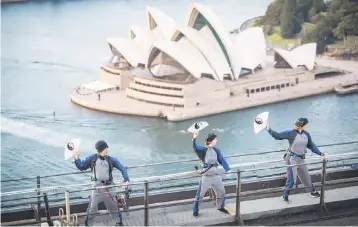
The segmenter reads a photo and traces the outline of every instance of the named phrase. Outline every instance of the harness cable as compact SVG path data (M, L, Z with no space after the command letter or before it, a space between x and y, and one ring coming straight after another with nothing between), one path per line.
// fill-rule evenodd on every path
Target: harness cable
M124 192L124 197L120 196L118 191L117 196L117 201L113 198L112 194L106 186L106 185L104 182L103 185L107 193L111 199L119 208L122 207L124 211L126 211L128 210L127 205L127 199L129 199L129 194L131 193L131 189L127 188L129 187L127 185L126 188Z

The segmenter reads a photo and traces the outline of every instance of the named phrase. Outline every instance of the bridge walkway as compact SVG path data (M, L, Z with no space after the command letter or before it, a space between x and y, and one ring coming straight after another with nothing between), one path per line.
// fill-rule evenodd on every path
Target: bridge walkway
M180 205L172 207L150 209L149 214L149 226L164 226L207 225L214 225L225 224L235 222L235 199L229 199L227 202L227 207L230 211L231 214L224 214L216 209L213 201L207 202L203 202L200 207L199 217L193 217L191 209L192 205ZM290 195L290 204L283 202L282 196L243 201L240 204L241 208L241 216L244 221L280 214L281 215L289 213L297 213L313 209L319 208L320 200L319 198L311 198L308 193L303 193L299 194ZM358 200L358 186L351 186L348 187L326 190L325 199L326 206L331 203ZM144 214L143 210L123 214L125 226L144 226ZM98 215L95 220L95 226L107 226L114 225L116 222L111 220L109 215ZM79 218L80 225L84 225L85 216Z

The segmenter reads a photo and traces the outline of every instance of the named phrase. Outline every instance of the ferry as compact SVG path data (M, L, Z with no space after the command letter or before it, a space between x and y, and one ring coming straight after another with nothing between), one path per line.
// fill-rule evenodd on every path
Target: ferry
M341 95L353 93L358 92L358 80L356 80L354 81L349 82L338 84L340 85L335 86L334 91Z

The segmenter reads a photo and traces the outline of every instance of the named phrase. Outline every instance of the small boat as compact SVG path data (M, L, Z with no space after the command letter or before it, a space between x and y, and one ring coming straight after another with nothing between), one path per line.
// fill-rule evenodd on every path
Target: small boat
M358 79L357 81L353 81L339 84L340 85L335 86L334 90L339 94L347 94L351 93L358 92Z

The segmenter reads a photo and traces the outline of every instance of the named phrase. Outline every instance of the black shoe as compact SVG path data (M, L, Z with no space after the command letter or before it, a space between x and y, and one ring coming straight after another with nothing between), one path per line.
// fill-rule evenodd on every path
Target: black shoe
M123 222L118 222L114 225L117 226L123 226Z
M199 215L197 211L194 211L193 214L194 217L198 217Z
M284 202L289 203L288 196L283 196L283 198Z
M320 197L320 193L316 191L315 192L311 192L310 195L310 197L315 198L319 198Z
M229 213L225 208L220 208L222 209L217 209L220 211L224 213L230 214Z

